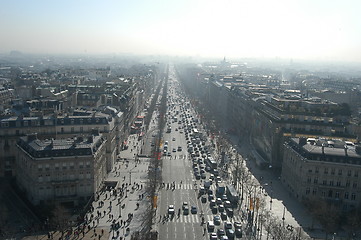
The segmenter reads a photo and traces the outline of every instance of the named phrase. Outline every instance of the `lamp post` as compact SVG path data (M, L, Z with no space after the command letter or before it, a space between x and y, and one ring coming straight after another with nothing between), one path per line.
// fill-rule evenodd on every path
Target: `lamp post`
M272 202L273 190L272 181L269 183L271 184L271 188L270 201L270 210L272 210Z
M283 211L283 215L282 219L283 223L283 227L284 227L285 221L285 207L284 205Z

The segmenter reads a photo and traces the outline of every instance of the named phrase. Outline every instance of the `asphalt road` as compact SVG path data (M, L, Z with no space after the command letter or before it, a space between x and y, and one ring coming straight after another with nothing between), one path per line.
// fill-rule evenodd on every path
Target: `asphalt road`
M167 152L163 152L162 163L162 178L165 185L159 191L159 195L157 215L156 221L158 225L159 239L209 239L209 234L205 223L213 219L214 215L220 215L211 213L208 200L203 204L198 197L199 188L202 186L204 181L210 177L210 173L206 173L206 179L196 180L193 172L192 161L187 150L187 142L183 123L178 123L184 105L182 100L185 96L180 89L178 82L173 75L169 81L168 92L168 107L167 114L168 118L167 123L172 129L170 133L167 133L168 126L164 129L162 151L167 144ZM182 208L183 202L187 202L189 207L189 214L185 214ZM174 205L175 213L173 216L168 214L169 205ZM240 217L236 215L233 219L225 219L225 221L239 221ZM196 117L194 110L191 107L188 111L192 117ZM197 213L191 213L191 206L197 207ZM222 220L221 224L215 228L225 228ZM215 192L215 183L210 187ZM202 224L202 216L204 216L204 224ZM170 69L170 77L173 73ZM176 116L178 121L173 120ZM170 157L167 153L170 152ZM196 126L201 129L199 125ZM180 146L182 150L178 149Z

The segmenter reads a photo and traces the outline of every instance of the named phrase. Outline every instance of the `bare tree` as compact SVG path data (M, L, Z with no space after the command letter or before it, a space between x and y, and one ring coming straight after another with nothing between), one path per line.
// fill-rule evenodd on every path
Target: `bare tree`
M71 215L67 209L63 206L61 204L57 204L59 205L56 205L53 211L52 210L51 224L54 225L55 229L60 230L63 237L65 231L68 229L69 225L69 220L71 216Z

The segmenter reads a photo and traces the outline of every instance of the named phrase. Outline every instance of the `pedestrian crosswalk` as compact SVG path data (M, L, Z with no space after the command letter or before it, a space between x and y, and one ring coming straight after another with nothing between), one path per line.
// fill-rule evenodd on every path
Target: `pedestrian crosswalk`
M187 215L180 215L179 218L176 214L173 218L168 219L167 224L174 223L201 223L202 219L199 215L195 214L191 214ZM233 218L229 218L226 220L224 221L237 222L242 222L242 220L240 216L236 216ZM213 219L214 215L205 215L205 223L207 223L209 221L213 221Z

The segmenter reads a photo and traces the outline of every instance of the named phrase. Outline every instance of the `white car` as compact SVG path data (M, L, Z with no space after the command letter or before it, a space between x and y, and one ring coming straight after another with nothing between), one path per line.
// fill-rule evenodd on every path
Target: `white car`
M170 215L174 215L175 212L174 205L169 205L168 210L168 214Z

